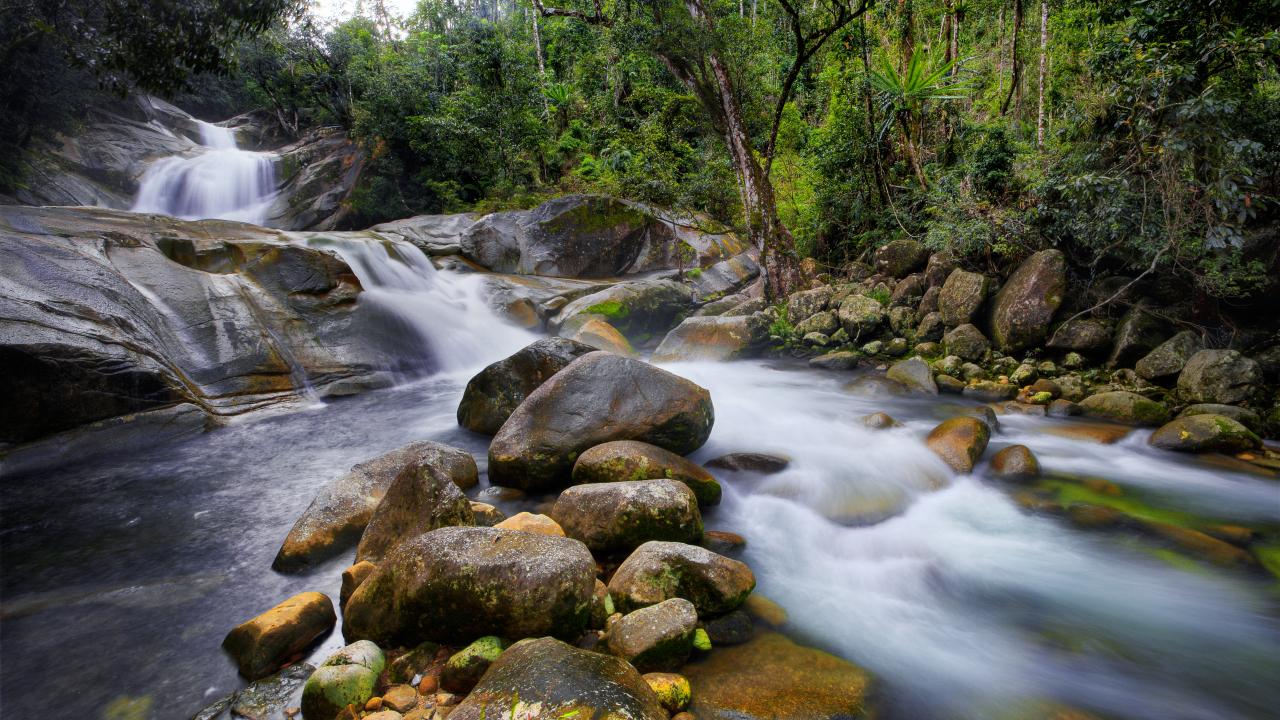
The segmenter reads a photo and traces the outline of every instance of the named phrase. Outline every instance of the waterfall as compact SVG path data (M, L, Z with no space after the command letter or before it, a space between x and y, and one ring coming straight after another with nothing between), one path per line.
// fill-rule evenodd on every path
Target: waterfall
M189 157L173 156L154 161L141 177L138 195L131 209L136 212L158 213L186 219L226 219L262 224L275 192L276 181L274 157L270 154L245 151L237 147L234 130L197 120L200 126L203 151Z

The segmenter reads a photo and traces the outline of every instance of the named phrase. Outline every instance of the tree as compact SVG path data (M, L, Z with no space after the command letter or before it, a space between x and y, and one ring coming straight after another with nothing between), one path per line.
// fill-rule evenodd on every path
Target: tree
M1038 90L1037 137L1037 149L1043 149L1044 145L1045 123L1045 89L1047 66L1048 20L1048 0L1041 0L1040 48Z
M1011 50L1012 73L1008 92L1001 104L1000 111L1001 115L1007 114L1009 107L1015 96L1021 97L1021 82L1023 67L1019 52L1019 40L1020 30L1023 23L1023 0L1013 0L1013 20Z
M928 189L929 184L922 165L917 141L920 136L921 121L927 103L945 100L962 99L969 85L952 77L952 72L960 63L959 59L953 59L934 64L929 62L923 48L917 47L903 69L899 72L887 58L882 61L880 68L871 71L871 82L879 92L885 119L880 131L882 138L891 123L896 119L903 133L906 153L916 178L922 189Z

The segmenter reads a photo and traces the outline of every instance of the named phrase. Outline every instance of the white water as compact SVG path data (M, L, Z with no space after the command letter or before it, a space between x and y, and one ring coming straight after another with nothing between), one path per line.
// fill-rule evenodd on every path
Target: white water
M264 220L276 190L275 160L273 155L238 149L234 130L204 122L198 121L201 129L203 151L189 157L173 156L156 160L148 167L140 181L138 195L131 210L136 212L157 213L185 219L225 219L261 224Z

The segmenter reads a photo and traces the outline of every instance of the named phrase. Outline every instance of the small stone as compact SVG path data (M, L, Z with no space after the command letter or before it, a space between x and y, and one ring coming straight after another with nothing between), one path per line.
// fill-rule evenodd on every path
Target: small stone
M702 652L709 652L712 648L712 642L706 630L698 627L695 631L693 641L693 647Z
M460 695L448 692L439 692L434 696L434 701L437 706L450 707L458 704L463 699Z
M864 354L873 356L880 354L884 347L884 343L879 340L874 340L862 346L861 350Z
M507 518L501 510L490 504L481 502L471 501L470 506L478 526L493 527Z
M673 673L646 673L642 677L668 712L676 713L687 707L691 699L692 693L688 679L681 675Z
M746 539L741 535L736 533L724 531L709 530L704 532L700 546L720 554L735 551L746 545Z
M901 427L901 423L896 420L887 414L882 412L878 412L872 414L866 415L859 419L866 428L879 430L897 427Z
M418 684L417 688L417 692L421 695L427 696L432 695L438 690L439 684L439 680L438 676L432 675L425 675Z
M1061 365L1063 369L1072 370L1077 370L1083 368L1086 362L1083 356L1076 352L1068 352L1063 358Z
M1079 405L1068 400L1062 399L1057 399L1050 402L1047 409L1047 415L1054 417L1065 417L1076 416L1082 413Z
M941 393L954 394L962 394L966 385L964 381L949 375L941 374L934 377L935 382Z
M714 645L722 646L742 644L750 640L754 635L754 625L750 616L744 611L740 609L731 612L723 616L706 621L704 627L709 639Z
M367 711L376 711L381 709L383 702L381 697L376 696L369 699L365 704L364 709Z
M402 720L403 717L401 713L391 710L382 710L384 711L375 712L364 716L364 720Z

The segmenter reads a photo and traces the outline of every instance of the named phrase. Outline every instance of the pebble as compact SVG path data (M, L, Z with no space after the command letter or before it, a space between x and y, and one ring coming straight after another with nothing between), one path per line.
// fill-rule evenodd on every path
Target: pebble
M403 713L412 709L417 705L418 699L418 694L415 688L405 685L396 685L387 690L382 699L384 705L393 710Z
M438 676L434 675L427 675L422 678L417 687L418 693L422 695L432 695L437 691L439 682Z

